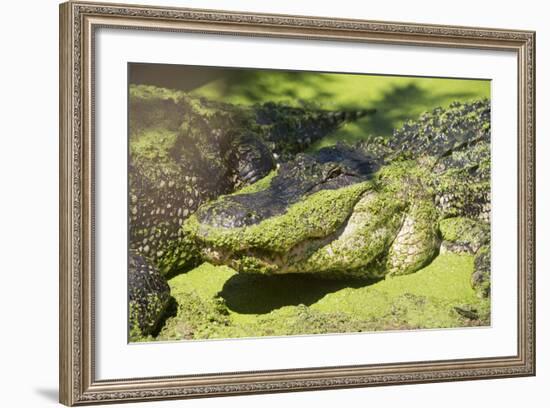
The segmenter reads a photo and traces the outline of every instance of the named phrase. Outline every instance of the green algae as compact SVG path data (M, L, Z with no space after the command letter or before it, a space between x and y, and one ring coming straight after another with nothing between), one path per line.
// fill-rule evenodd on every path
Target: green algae
M277 170L272 170L271 172L261 179L254 183L246 186L235 192L233 195L250 194L258 192L269 188L270 184L273 179L277 174Z
M296 244L312 238L323 238L334 232L348 217L353 207L361 195L371 187L369 181L335 190L322 190L308 196L304 199L293 205L281 216L269 218L257 224L246 227L234 228L220 228L200 224L195 214L184 223L183 229L186 233L212 246L227 249L231 251L242 251L252 248L259 248L265 251L280 252L285 252L291 249Z
M489 233L489 225L485 223L465 217L454 217L441 220L439 226L443 239L455 243L466 243L464 244L476 243L480 244L483 243L483 239L487 237Z
M365 195L355 206L345 228L338 237L315 251L303 261L293 263L291 271L298 272L303 271L335 277L348 275L367 278L375 278L383 276L386 272L377 258L383 255L394 239L402 223L402 214L407 205L405 201L396 199L392 194L375 193Z
M360 332L388 330L451 328L490 325L490 299L478 297L470 282L473 266L472 255L446 253L438 256L432 263L414 274L389 278L378 281L332 281L297 275L281 276L262 276L239 274L227 266L215 266L205 263L185 274L179 275L169 280L172 295L178 304L176 315L169 318L158 336L148 340L204 339ZM469 309L477 318L469 319L456 311Z
M334 190L323 190L306 196L284 213L250 226L234 228L217 227L209 224L201 224L197 215L190 216L182 228L184 235L194 238L203 249L202 254L207 261L229 265L240 272L269 274L284 273L312 273L334 278L350 276L366 278L379 278L387 273L400 274L412 273L432 260L439 246L438 215L429 189L430 177L429 165L420 165L412 160L400 160L383 167L372 180ZM270 175L260 181L232 195L260 191L268 187L274 174ZM212 204L219 212L226 197L221 197L216 201L203 207L206 212ZM232 205L232 201L228 200L226 205Z

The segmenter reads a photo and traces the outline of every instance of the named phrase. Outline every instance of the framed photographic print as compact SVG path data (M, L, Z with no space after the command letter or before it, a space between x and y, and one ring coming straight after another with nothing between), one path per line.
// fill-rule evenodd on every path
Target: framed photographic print
M530 31L413 24L141 6L70 2L60 5L60 401L67 405L121 402L535 375L535 94L535 33Z

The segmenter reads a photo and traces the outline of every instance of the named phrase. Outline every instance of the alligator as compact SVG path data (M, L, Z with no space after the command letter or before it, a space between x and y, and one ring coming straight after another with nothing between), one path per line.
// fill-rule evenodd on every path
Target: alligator
M129 101L129 241L130 249L152 261L162 274L170 274L192 265L196 258L180 227L185 220L203 203L253 183L265 176L279 164L288 160L340 126L374 112L370 110L329 111L310 107L293 107L271 102L249 106L229 104L192 96L187 93L144 85L131 85Z
M482 297L490 294L490 103L486 99L466 104L455 103L446 109L439 108L405 124L389 138L375 137L355 145L340 144L322 149L315 153L300 153L257 182L235 193L225 194L200 206L182 225L181 231L195 243L203 259L214 264L228 265L240 273L269 274L301 273L330 278L378 279L412 273L429 264L440 251L471 252L475 257L472 284Z
M345 110L331 111L311 106L292 106L271 102L248 106L217 102L183 92L146 85L131 85L129 89L129 161L128 165L129 235L129 291L130 329L146 335L152 333L169 301L163 281L172 275L195 266L201 259L195 242L182 230L182 225L202 204L261 180L279 165L286 162L347 122L372 114L374 110Z
M373 114L373 110L327 111L313 107L292 107L275 103L241 106L194 97L186 93L142 85L130 87L129 207L129 326L131 339L153 333L171 301L165 279L204 261L232 266L237 272L273 274L299 273L328 278L376 279L414 272L426 265L441 251L466 252L475 255L472 284L481 296L490 295L490 103L486 100L465 104L456 103L445 109L439 108L405 124L389 138L374 137L355 145L340 144L311 153L302 153L313 143L348 122Z

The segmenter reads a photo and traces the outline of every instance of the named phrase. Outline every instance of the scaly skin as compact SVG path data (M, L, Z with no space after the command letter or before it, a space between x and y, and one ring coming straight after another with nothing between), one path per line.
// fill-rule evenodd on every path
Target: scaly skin
M307 148L311 144L348 121L357 119L373 111L329 111L289 107L271 103L248 107L219 103L192 97L182 92L142 85L130 87L129 215L130 249L150 260L165 276L197 263L198 257L187 237L180 228L184 221L203 203L255 182L265 176L284 160Z
M165 280L153 266L147 263L145 259L134 252L130 252L128 265L129 269L128 274L129 279L128 282L129 335L131 341L152 334L159 324L162 317L170 303L171 298L170 293L170 289Z
M130 155L129 160L130 282L132 319L129 325L143 334L151 332L167 304L166 289L158 278L186 269L203 259L219 264L227 264L243 273L312 273L328 277L376 278L414 272L430 262L440 249L458 251L466 249L476 255L476 270L471 280L483 297L489 294L490 238L476 235L468 242L462 242L464 234L451 234L440 222L459 217L487 225L490 206L490 113L488 101L456 105L424 115L417 121L407 123L388 140L376 138L359 145L326 148L315 154L297 154L314 141L333 131L347 120L354 120L368 112L332 112L294 108L273 104L245 107L216 103L190 97L184 93L143 86L130 87Z
M373 111L331 111L290 107L272 103L248 107L219 103L192 97L186 93L148 86L132 86L129 91L129 264L129 285L130 335L135 338L152 333L169 301L169 290L164 278L194 265L201 259L195 243L181 228L182 224L201 204L259 180L275 169L275 167L348 121L357 119Z
M311 273L331 277L379 278L383 276L412 273L429 263L438 253L442 240L439 222L456 217L473 220L484 227L471 239L470 252L487 251L490 201L490 106L488 100L469 104L456 104L445 110L438 109L414 122L407 123L388 140L376 139L358 146L339 146L323 149L316 154L302 155L280 167L276 176L252 193L224 195L202 206L184 224L181 231L196 242L203 258L216 264L226 264L243 273ZM444 248L453 250L452 239L443 236ZM486 269L486 255L480 263ZM483 280L486 284L487 279L474 278L473 283Z

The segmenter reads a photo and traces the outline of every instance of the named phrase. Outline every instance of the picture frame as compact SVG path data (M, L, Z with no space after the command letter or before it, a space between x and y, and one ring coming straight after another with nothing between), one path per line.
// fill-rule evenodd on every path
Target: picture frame
M94 403L125 402L327 389L527 376L535 374L535 33L530 31L371 21L145 6L70 1L60 5L60 301L60 394L60 402L69 406ZM333 365L313 364L303 368L289 367L260 370L227 369L222 372L190 373L179 375L133 375L110 378L98 378L98 361L97 332L96 306L103 293L98 293L98 263L96 220L96 194L102 188L96 177L97 162L105 159L97 155L97 130L96 67L97 33L101 28L123 32L190 34L231 36L237 40L246 38L279 40L322 41L338 44L373 44L381 46L437 48L458 53L464 50L507 52L513 54L516 63L517 119L516 147L517 167L517 213L512 218L517 221L517 264L506 271L517 279L517 315L514 340L517 347L515 353L480 357L366 363L359 361L352 364Z

